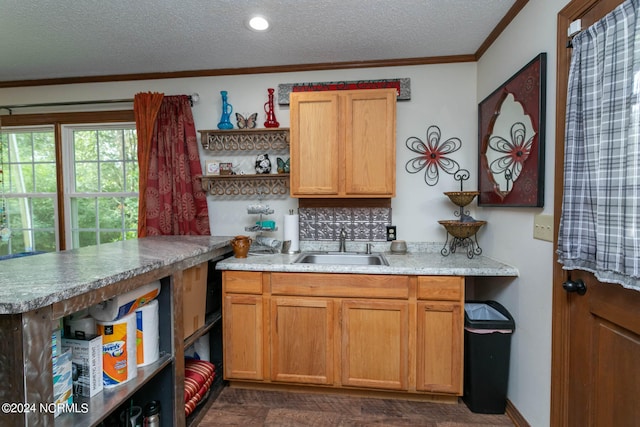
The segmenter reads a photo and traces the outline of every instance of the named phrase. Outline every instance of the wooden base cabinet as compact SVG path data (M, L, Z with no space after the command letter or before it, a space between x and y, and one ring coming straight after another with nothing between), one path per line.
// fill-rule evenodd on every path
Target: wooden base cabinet
M463 363L464 359L463 342L464 279L460 277L418 277L417 301L416 373L416 390L437 393L447 393L462 395L463 389Z
M276 381L309 384L334 385L334 369L334 301L324 298L272 297L271 304L271 380Z
M462 341L461 308L460 304L444 302L417 302L417 337L416 356L417 362L416 389L420 391L462 394L462 363L463 346Z
M341 340L342 358L341 362L342 372L342 384L346 386L365 387L394 390L408 390L408 373L409 303L405 301L390 301L344 300L342 304L342 327Z
M264 379L263 368L263 338L264 340L262 321L263 317L262 306L262 297L253 295L227 295L224 299L224 318L223 322L225 333L225 344L224 348L225 354L225 377L260 380Z
M223 305L224 373L225 379L232 378L241 379L264 380L264 324L262 288L262 273L232 272L223 272Z
M464 277L443 276L413 276L344 274L244 272L225 271L223 275L225 379L277 384L292 384L455 396L462 395Z

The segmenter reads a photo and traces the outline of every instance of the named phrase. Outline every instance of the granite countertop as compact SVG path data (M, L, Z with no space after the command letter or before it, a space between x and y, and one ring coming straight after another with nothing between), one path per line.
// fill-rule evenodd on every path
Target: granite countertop
M29 256L0 261L0 314L22 313L44 307L69 298L104 287L135 276L185 260L228 245L232 237L194 236L152 236L145 238L105 244L77 249Z
M388 249L390 244L385 243L375 243L372 249L374 253L379 252L383 253L389 264L389 266L300 264L293 263L300 254L250 255L246 258L229 258L217 263L217 269L224 270L285 272L351 273L368 274L421 275L487 276L500 276L515 277L519 275L517 268L484 256L475 256L470 260L464 250L444 256L441 255L442 244L428 243L408 243L408 250L406 254L392 254ZM323 245L308 244L304 247L301 241L301 251L336 251L336 243ZM351 251L364 251L364 245L351 244L347 249Z
M28 256L0 261L0 314L13 314L31 311L176 263L227 246L232 238L228 236L152 236L146 238L106 244L65 251ZM444 258L440 253L441 245L426 243L409 243L409 251L403 255L391 254L388 250L388 242L374 243L373 252L384 252L390 266L320 265L293 263L298 255L279 254L250 256L244 259L229 258L216 264L218 268L225 270L339 273L425 275L498 276L519 276L516 268L484 256L467 257L465 252L455 253ZM300 242L303 251L321 250L334 250L335 242L321 243ZM364 251L364 244L350 243L348 251Z

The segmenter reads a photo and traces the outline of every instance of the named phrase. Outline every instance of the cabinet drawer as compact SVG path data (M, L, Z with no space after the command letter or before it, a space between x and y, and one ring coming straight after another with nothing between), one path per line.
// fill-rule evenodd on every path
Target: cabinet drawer
M423 300L435 300L458 301L462 300L464 295L464 278L457 276L419 276L418 279L417 298Z
M309 273L271 273L271 287L273 295L293 295L339 297L357 297L407 299L409 295L408 276L390 275L339 274Z
M262 294L262 272L232 271L223 271L223 286L224 292L229 293L261 294Z

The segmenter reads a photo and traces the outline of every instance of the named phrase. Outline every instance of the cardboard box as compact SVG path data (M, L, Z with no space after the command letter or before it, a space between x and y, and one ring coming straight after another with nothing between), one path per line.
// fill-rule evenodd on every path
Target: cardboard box
M183 271L183 322L184 338L187 338L200 328L204 326L207 294L207 283L208 261Z
M62 336L62 329L58 328L52 331L52 356L53 358L57 357L60 353L60 348Z
M53 358L53 395L54 401L57 409L59 404L73 405L73 392L72 369L72 353L70 349L65 351L59 351L59 355ZM60 416L60 412L56 409L54 413L54 417Z
M102 342L102 336L98 335L88 335L83 338L62 338L62 349L72 351L73 375L73 393L79 396L92 397L103 390L103 365Z

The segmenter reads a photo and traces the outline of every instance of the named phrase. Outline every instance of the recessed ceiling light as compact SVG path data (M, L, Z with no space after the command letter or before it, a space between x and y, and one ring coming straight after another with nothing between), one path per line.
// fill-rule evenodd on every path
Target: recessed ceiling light
M249 28L255 31L266 31L269 27L269 23L266 18L265 18L261 16L255 16L251 18L250 18L248 22Z

